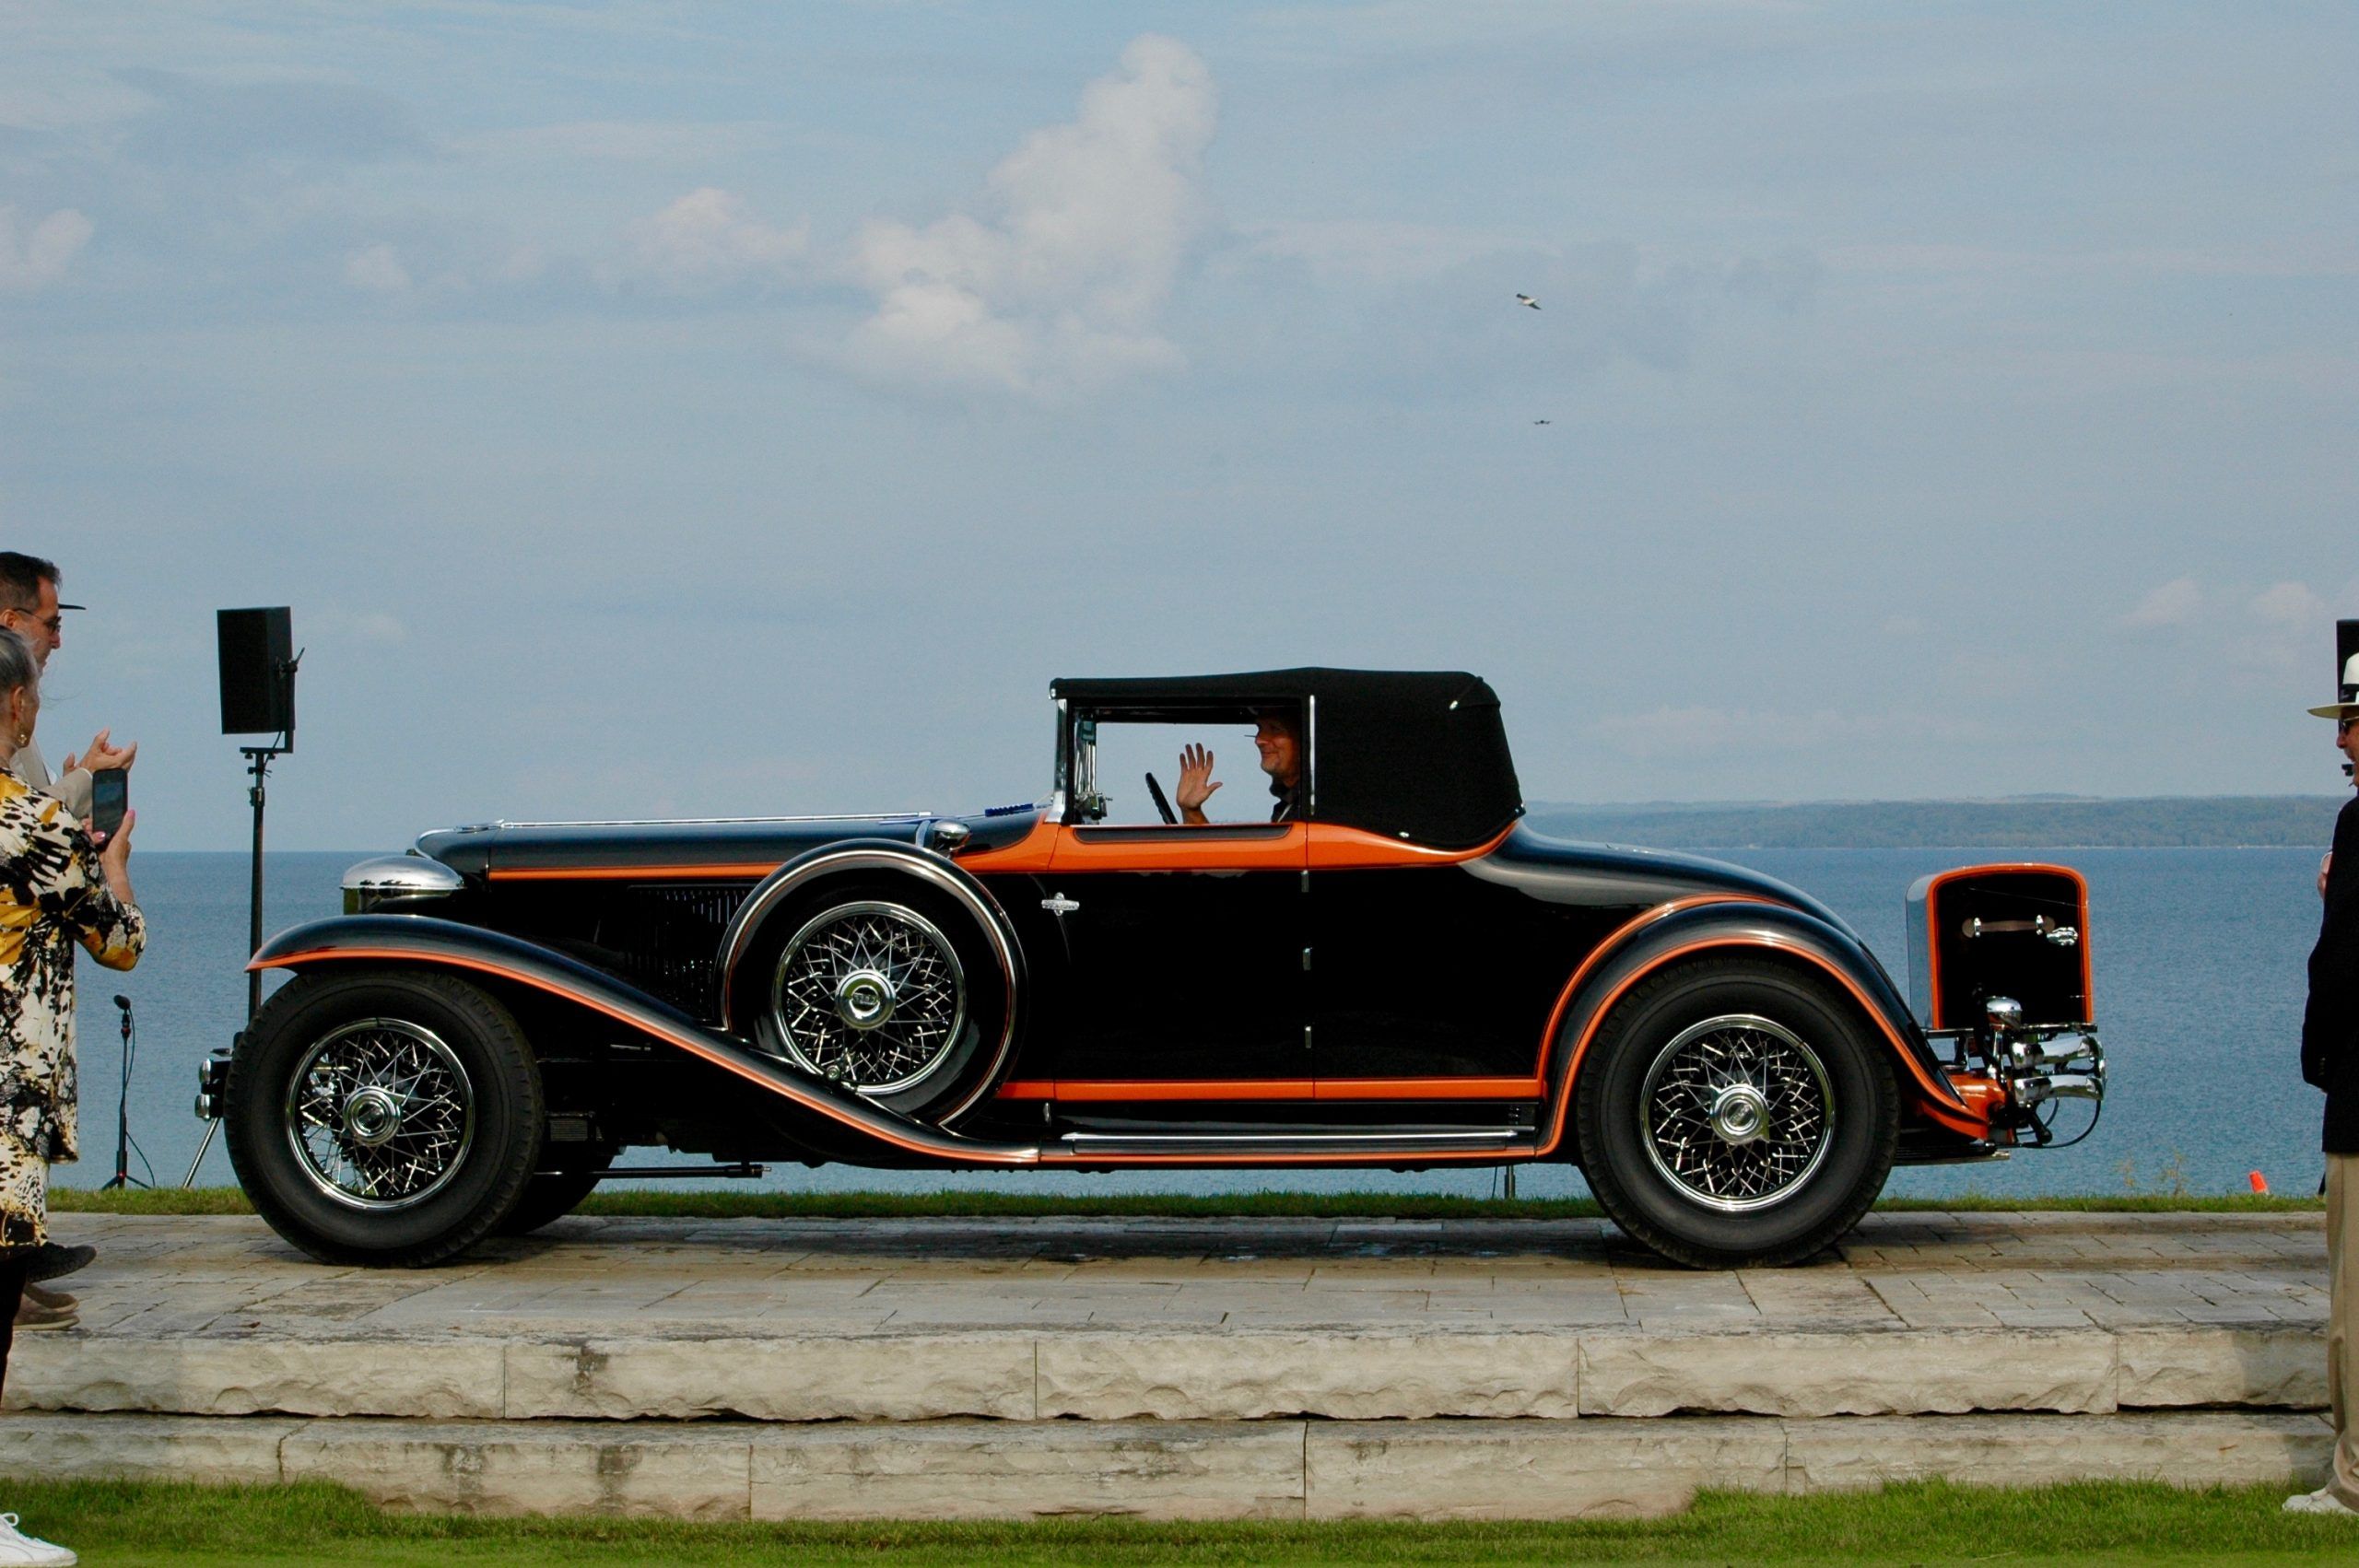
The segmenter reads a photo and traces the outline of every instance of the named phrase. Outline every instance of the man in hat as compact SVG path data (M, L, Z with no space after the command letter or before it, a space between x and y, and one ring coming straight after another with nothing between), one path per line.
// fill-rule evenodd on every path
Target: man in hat
M62 645L62 612L84 607L58 602L59 569L53 562L11 551L0 551L0 626L17 632L29 646L43 673L51 654ZM87 824L91 812L93 771L131 766L138 746L111 747L109 730L100 730L78 759L69 752L58 775L53 778L36 743L29 738L20 744L9 768L24 784L58 798L76 817Z
M2336 1436L2330 1477L2319 1490L2285 1500L2286 1512L2359 1516L2359 1436L2352 1429L2353 1403L2359 1400L2359 798L2353 799L2339 813L2330 854L2322 873L2323 914L2320 934L2308 961L2309 989L2301 1037L2301 1068L2306 1082L2326 1093L2322 1144L2326 1164L2327 1228L2330 1299L2328 1354L2329 1392ZM2337 701L2308 711L2336 720L2336 745L2359 770L2359 652L2353 652L2343 665Z

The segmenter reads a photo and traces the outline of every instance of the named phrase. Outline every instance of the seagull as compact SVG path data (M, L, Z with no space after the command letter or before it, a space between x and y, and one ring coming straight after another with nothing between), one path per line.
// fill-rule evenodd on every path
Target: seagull
M1515 298L1520 304L1536 310L1542 308L1539 303L1534 298L1523 293L1517 293Z
M1545 418L1540 418L1532 421L1533 425L1538 426L1548 426L1552 424L1552 420Z

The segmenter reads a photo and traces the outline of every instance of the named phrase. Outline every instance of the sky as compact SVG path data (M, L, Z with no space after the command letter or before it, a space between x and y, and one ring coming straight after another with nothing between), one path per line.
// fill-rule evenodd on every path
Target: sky
M218 733L214 610L288 603L302 648L297 751L273 775L270 840L281 848L398 848L427 827L485 820L972 809L1046 793L1055 678L1329 664L1473 670L1498 690L1528 797L1564 802L2331 792L2332 619L2358 614L2359 11L2344 5L1983 5L1395 0L1376 5L0 2L0 544L59 561L75 614L47 678L41 741L53 762L102 725L135 741L142 847L239 848L250 826L237 740Z

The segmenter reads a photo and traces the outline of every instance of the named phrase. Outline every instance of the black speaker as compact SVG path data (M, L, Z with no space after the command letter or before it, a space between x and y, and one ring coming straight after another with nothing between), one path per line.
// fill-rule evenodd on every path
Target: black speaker
M290 609L278 607L218 610L217 623L222 730L225 734L287 733L290 739L295 726L293 657Z

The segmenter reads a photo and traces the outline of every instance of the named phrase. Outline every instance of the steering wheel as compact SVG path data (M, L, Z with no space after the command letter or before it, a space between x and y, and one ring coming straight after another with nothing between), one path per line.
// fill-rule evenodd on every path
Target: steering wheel
M1177 825L1179 821L1164 791L1153 773L1145 774L1145 784L1154 803L1166 825Z

